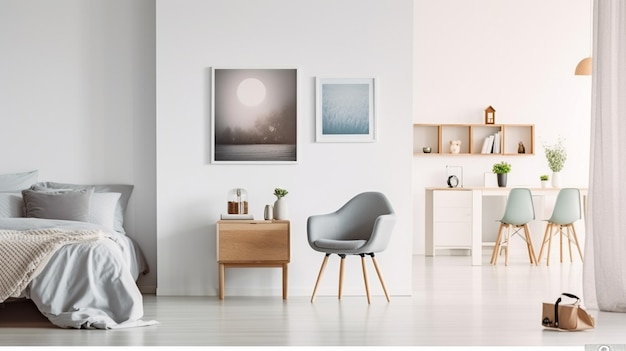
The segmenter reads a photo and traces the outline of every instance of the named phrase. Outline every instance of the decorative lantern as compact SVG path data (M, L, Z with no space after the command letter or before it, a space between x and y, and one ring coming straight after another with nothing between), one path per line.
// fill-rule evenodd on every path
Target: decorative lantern
M495 124L495 110L492 106L488 106L485 110L485 124Z

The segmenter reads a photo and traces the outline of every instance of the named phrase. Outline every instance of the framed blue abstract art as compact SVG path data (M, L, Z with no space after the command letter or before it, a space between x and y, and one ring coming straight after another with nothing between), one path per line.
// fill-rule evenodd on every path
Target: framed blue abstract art
M374 142L376 138L375 92L375 78L326 78L316 77L316 142Z

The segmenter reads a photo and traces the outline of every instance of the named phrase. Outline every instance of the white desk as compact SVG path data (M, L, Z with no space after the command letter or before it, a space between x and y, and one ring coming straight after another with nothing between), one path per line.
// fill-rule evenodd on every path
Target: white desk
M483 198L487 196L507 196L512 187L501 188L497 187L474 187L457 188L435 187L426 189L425 196L425 250L427 256L434 256L436 249L471 249L471 259L472 265L481 265L482 261L483 231ZM528 187L534 196L557 196L559 188L536 188ZM579 188L582 197L583 213L586 213L586 205L587 188Z

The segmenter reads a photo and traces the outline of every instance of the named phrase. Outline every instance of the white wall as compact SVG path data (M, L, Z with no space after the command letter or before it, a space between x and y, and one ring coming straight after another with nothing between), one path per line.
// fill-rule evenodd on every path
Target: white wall
M508 186L527 185L539 186L539 174L550 174L544 154L543 143L554 143L560 135L564 138L569 156L561 175L563 186L587 186L588 174L591 80L590 76L574 76L574 69L579 60L590 55L590 8L588 0L537 0L515 1L487 0L415 0L415 18L414 123L484 123L484 108L491 105L496 109L496 123L511 124L535 124L535 156L468 156L414 157L413 163L414 213L414 231L413 252L424 254L424 187L446 186L446 165L463 166L464 186L483 186L484 172L490 172L493 163L504 160L512 164Z
M267 0L263 1L193 0L159 0L157 4L157 142L158 295L216 295L218 286L215 247L215 222L226 209L227 193L231 188L244 187L249 193L250 213L262 219L264 205L274 202L273 189L279 187L287 188L292 232L289 295L310 295L324 254L311 250L306 240L306 220L309 215L333 211L358 192L376 190L386 193L397 211L399 220L388 250L378 256L390 294L411 294L412 199L411 194L412 94L412 4L411 0L379 1L346 0L342 1ZM262 68L293 67L299 69L298 138L298 163L294 165L218 165L210 164L210 67ZM377 143L342 144L315 143L315 76L376 77L379 131ZM280 295L280 269L239 269L227 271L225 294ZM347 261L345 293L364 294L359 259ZM320 294L336 294L338 261L329 263ZM374 294L383 294L378 283L371 283Z
M375 188L389 193L402 218L389 253L379 257L393 293L408 291L408 248L423 254L423 187L443 185L446 164L464 165L466 185L482 185L482 176L497 159L489 157L412 158L411 123L481 123L484 108L492 104L497 110L497 123L535 123L537 155L507 158L513 165L511 184L535 183L537 174L548 172L540 139L551 141L563 134L570 154L563 176L565 184L586 185L588 174L588 142L590 77L573 77L574 64L589 53L589 3L585 0L536 0L514 1L488 0L414 0L414 23L410 1L194 1L112 0L2 0L0 8L0 147L4 151L0 173L40 169L41 180L76 182L120 182L136 184L128 212L130 233L139 240L153 271L139 281L143 290L155 289L158 272L163 293L214 294L217 283L213 224L224 207L227 189L240 186L249 189L252 212L260 219L264 205L273 201L272 189L277 186L288 187L294 231L291 293L310 294L321 257L310 251L304 239L304 223L309 214L333 210L356 191ZM299 164L288 166L218 166L209 164L209 67L294 66L300 68ZM376 75L380 84L381 139L375 144L314 144L314 76L321 75ZM279 271L229 272L228 293L248 293L247 286L278 295ZM335 294L332 265L325 278L327 292ZM158 132L155 119L155 70L158 76ZM156 201L159 205L159 264L157 268ZM362 292L359 276L353 282L355 291ZM160 49L155 57L155 27Z
M105 183L127 183L136 185L128 207L126 228L130 236L138 240L153 271L138 282L142 290L151 291L156 287L155 120L155 41L154 36L155 6L153 0L101 0L95 1L73 0L2 0L0 5L0 148L3 152L0 173L10 173L39 169L41 181L73 182L82 184Z

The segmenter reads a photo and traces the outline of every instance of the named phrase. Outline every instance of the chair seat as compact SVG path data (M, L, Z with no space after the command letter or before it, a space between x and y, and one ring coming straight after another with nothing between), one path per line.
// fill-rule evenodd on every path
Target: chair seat
M341 250L352 251L357 250L365 245L368 242L365 240L344 240L322 239L314 241L314 245L322 249Z

